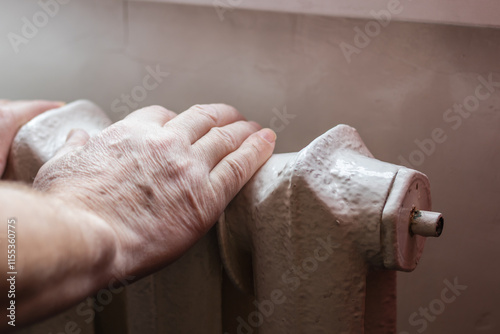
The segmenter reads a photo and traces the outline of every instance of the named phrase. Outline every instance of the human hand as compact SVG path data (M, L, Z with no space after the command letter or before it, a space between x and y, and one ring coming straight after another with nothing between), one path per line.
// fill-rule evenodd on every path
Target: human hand
M83 131L75 131L69 138L66 146L51 160L42 167L35 180L34 187L64 199L69 205L73 204L95 213L111 226L116 236L117 251L113 270L119 273L143 275L178 258L203 235L213 225L229 202L256 171L270 156L274 148L275 134L269 129L262 130L257 123L247 121L232 107L220 104L195 106L177 116L174 112L155 106L138 110L106 129L99 135L90 139Z
M3 175L6 165L8 154L13 140L19 128L38 115L48 110L61 107L64 103L58 102L40 100L30 101L18 101L0 100L0 176Z

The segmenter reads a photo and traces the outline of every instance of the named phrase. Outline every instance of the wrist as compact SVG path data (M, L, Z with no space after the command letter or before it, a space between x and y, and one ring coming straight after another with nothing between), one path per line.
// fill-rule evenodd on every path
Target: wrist
M109 275L115 278L123 277L127 275L143 276L174 260L165 256L164 252L158 250L159 245L156 239L148 233L142 233L134 228L134 224L141 221L149 222L155 219L150 217L147 212L140 210L132 204L133 200L125 201L117 195L119 191L104 191L100 193L94 189L108 189L103 185L93 186L91 182L80 182L74 179L67 183L60 179L47 182L43 178L35 180L34 187L64 202L69 206L93 216L96 221L101 221L109 229L102 235L111 234L114 242L115 255L113 261L109 266ZM164 244L161 249L165 250Z
M115 264L120 252L119 242L115 231L106 220L99 215L85 207L84 205L70 196L65 196L59 195L51 195L55 201L59 201L60 205L68 212L66 215L71 223L78 223L75 229L75 233L79 234L82 239L84 247L88 253L89 269L89 274L92 275L91 279L95 278L96 282L109 280L116 275L117 269Z
M59 311L75 302L84 298L109 285L113 278L120 279L125 273L116 265L120 253L116 235L112 228L103 219L89 211L81 208L66 198L42 193L17 184L5 184L0 189L0 200L5 211L16 217L18 222L16 230L20 236L17 245L21 251L18 258L19 291L26 291L19 294L20 314L29 314L33 319L42 317L52 311ZM51 297L49 303L46 298L59 294L57 298ZM39 306L49 304L47 308Z
M115 206L105 206L99 196L82 187L69 187L65 185L54 185L50 189L46 189L45 193L65 204L61 204L76 214L87 217L87 220L95 232L93 241L89 241L95 247L97 252L94 256L100 259L95 264L96 272L104 279L120 279L125 276L141 274L141 270L140 265L141 261L137 259L142 250L144 243L140 237L127 227L123 220L115 212L120 210ZM107 284L110 282L102 282Z
M89 279L93 287L98 288L113 278L118 278L118 273L122 271L117 266L117 258L119 258L121 253L119 239L116 232L113 228L108 219L95 211L79 198L82 193L79 189L59 189L56 187L44 191L43 195L49 198L55 208L56 216L64 218L72 228L71 235L80 236L82 252L87 254L81 257L86 259L88 271Z

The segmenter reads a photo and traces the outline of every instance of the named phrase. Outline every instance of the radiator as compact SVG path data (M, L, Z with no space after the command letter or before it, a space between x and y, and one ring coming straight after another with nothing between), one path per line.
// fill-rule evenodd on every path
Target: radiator
M255 333L264 334L299 333L396 333L396 271L412 271L417 265L422 254L426 237L439 237L443 228L442 214L432 211L429 178L417 171L377 160L372 156L355 129L346 125L338 125L319 137L298 153L274 154L246 185L228 206L216 226L179 260L161 271L131 284L124 278L125 289L103 289L94 296L60 315L24 330L19 333L67 333L69 323L73 333L189 333L226 334ZM77 101L37 117L21 128L14 142L9 162L8 175L13 179L31 182L39 168L62 146L70 129L83 128L94 135L111 123L104 113L90 101Z

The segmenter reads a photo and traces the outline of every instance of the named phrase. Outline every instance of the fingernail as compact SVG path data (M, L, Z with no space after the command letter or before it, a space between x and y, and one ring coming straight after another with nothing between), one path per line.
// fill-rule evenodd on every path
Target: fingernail
M73 136L78 129L71 129L67 135L66 140L67 141Z
M60 101L54 101L54 103L58 104L60 108L61 107L63 106L66 105L66 102Z
M266 128L267 129L260 130L258 133L259 136L265 140L270 143L274 143L276 140L276 136L275 132L270 129Z

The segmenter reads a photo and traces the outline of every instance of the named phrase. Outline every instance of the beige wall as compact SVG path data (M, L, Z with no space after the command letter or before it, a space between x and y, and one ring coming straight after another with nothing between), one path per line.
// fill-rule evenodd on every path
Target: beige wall
M296 151L339 122L355 126L377 159L401 164L400 156L413 162L415 168L427 174L431 180L435 210L443 212L447 223L441 239L429 240L421 262L415 273L399 275L399 330L417 334L426 325L425 333L498 333L500 329L500 268L498 264L500 225L500 86L489 97L479 102L479 107L466 117L446 111L456 103L473 102L480 75L486 79L490 73L500 83L500 30L496 29L392 22L348 63L339 46L342 42L353 44L355 26L363 29L368 21L235 10L226 12L224 21L220 20L214 8L146 3L131 3L126 7L119 1L72 1L60 7L59 12L15 53L7 37L10 32L20 33L23 17L31 18L41 9L34 1L4 0L0 6L0 96L8 98L44 98L70 101L79 98L90 98L118 120L126 113L111 111L125 105L119 101L121 94L137 93L150 67L169 73L138 105L159 104L180 112L193 104L221 101L235 105L248 117L279 130L277 152ZM447 280L453 283L455 277L459 284L468 286L454 301L447 304L439 301ZM434 151L428 155L419 154L415 140L429 140L437 127L442 130ZM430 306L440 314L427 318L417 314L412 325L408 319L413 313ZM283 127L276 115L285 111L293 117Z

